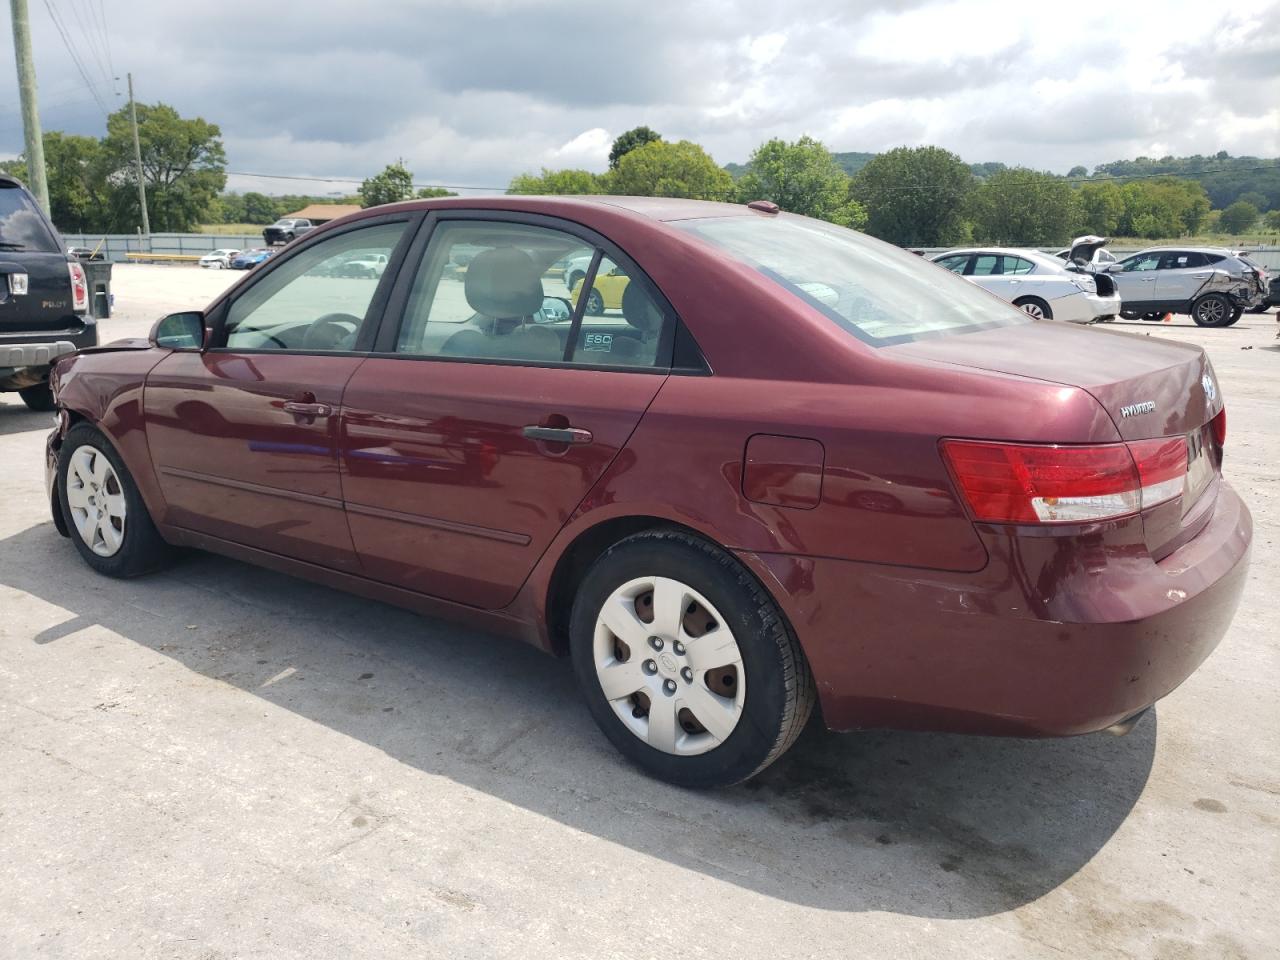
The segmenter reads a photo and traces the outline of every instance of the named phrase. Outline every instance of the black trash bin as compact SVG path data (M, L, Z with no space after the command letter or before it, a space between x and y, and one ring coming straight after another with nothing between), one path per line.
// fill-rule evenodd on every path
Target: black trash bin
M105 319L110 317L112 304L111 283L112 263L108 261L91 261L82 261L89 289L89 314L96 319Z

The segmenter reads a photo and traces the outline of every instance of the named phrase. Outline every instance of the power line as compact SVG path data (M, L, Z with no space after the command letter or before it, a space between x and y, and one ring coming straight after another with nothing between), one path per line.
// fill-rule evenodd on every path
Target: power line
M336 177L297 176L265 174L236 171L225 171L229 175L251 177L263 179L309 182L362 184L364 180L358 178ZM431 189L505 191L507 187L413 183L412 186L416 189L426 188Z
M94 83L90 81L88 74L78 54L64 25L51 0L44 0L44 4L78 72L100 108L105 115L110 112L103 101Z

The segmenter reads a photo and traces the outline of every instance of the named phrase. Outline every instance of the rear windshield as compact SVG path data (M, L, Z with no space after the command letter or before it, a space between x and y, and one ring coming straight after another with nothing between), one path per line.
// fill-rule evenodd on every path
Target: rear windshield
M670 225L692 233L763 273L867 343L878 346L1031 322L1025 314L971 283L916 255L851 230L811 219L783 214L766 218L753 216L698 219L674 222Z
M13 184L0 183L0 252L15 251L59 252L58 242L48 228L38 208L25 189Z

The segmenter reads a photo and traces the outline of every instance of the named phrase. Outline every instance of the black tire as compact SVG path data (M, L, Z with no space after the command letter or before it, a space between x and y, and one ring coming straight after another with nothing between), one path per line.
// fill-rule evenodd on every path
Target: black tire
M1219 293L1208 293L1196 300L1191 306L1191 315L1194 322L1199 326L1203 327L1216 328L1228 326L1232 322L1231 317L1235 308L1231 301L1224 295Z
M40 412L51 412L57 408L48 382L43 383L20 389L18 393L23 402L31 411Z
M69 430L59 451L57 482L58 501L69 530L70 538L86 562L98 573L117 578L131 578L156 570L167 563L173 556L173 548L160 537L132 477L120 456L106 436L88 423L79 423ZM82 538L75 524L67 496L68 475L72 454L86 444L102 453L110 463L120 483L127 507L122 546L114 555L107 557L96 554Z
M593 316L599 316L603 315L605 311L605 307L602 295L598 289L593 288L588 296L586 307L586 313Z
M574 668L591 714L606 736L623 755L651 776L685 787L706 788L725 786L746 780L772 763L792 745L812 713L816 694L810 669L796 638L772 598L737 560L713 545L677 530L655 530L632 535L611 547L593 563L576 592L570 627L570 645ZM723 742L701 754L685 756L666 753L647 744L623 724L604 695L594 663L593 640L600 608L616 589L632 579L659 575L679 580L707 598L731 627L741 655L746 693L738 723Z
M1037 297L1023 297L1013 301L1014 305L1018 307L1033 317L1037 315L1026 308L1031 307L1039 311L1041 318L1048 320L1053 319L1053 313L1051 307L1043 300Z
M1233 325L1239 321L1243 315L1244 311L1242 307L1237 306L1234 307L1229 320L1225 325L1229 326Z
M1271 307L1267 304L1262 304L1249 308L1248 312L1254 314L1260 314L1268 312Z

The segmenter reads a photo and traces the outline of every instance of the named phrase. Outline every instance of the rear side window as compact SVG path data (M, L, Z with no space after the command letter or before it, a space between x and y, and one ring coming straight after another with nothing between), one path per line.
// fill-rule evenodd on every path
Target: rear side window
M998 255L984 254L975 256L971 275L980 276L998 275L1002 273L1002 257Z
M1024 258L1009 256L1006 255L1003 259L1003 273L1009 275L1018 275L1031 273L1034 267L1033 262Z
M1032 322L1023 312L958 276L929 268L914 254L845 228L788 214L769 216L740 216L674 221L671 226L691 233L771 279L863 341L878 346Z
M644 285L585 240L560 230L518 223L445 221L436 226L410 293L396 348L398 353L426 357L550 364L569 362L593 365L647 367L670 365L670 347L660 349L667 318Z
M33 199L24 188L15 184L0 183L0 251L60 252L57 239L48 227L41 212Z

